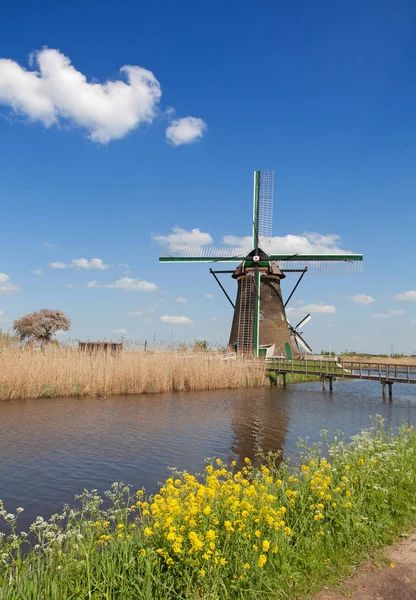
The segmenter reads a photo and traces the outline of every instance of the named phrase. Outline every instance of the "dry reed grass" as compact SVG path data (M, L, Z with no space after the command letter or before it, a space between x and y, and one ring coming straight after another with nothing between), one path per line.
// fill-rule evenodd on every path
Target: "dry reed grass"
M126 351L117 355L101 352L89 354L72 347L49 346L42 350L24 349L12 345L0 347L0 399L8 399L65 396L89 397L179 391L188 391L262 386L267 384L264 367L260 361L253 362L248 360L220 360L218 354L196 354L185 357L178 353L159 353Z

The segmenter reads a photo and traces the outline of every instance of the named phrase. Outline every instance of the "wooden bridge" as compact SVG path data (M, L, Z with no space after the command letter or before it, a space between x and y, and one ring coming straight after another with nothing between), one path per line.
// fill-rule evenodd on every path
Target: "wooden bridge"
M395 382L399 383L416 384L416 364L384 363L317 359L288 359L276 357L266 360L266 370L283 375L283 385L286 385L286 374L293 374L305 375L322 379L324 390L328 381L330 391L333 391L333 381L339 379L359 379L379 381L382 385L382 392L384 397L388 386L389 399L392 399L392 386Z

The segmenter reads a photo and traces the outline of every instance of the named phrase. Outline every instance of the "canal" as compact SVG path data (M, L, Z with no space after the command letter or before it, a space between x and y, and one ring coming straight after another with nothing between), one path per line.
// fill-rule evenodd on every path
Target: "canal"
M348 437L369 424L369 416L382 415L393 426L403 422L416 425L416 386L395 384L393 402L382 400L380 383L363 381L335 382L333 395L323 391L319 383L306 383L280 388L269 388L114 397L103 399L81 399L73 398L0 401L0 496L7 510L12 512L19 506L26 508L20 521L24 528L39 515L47 518L85 488L97 488L101 494L115 481L124 481L135 488L144 487L148 493L154 493L159 483L169 476L168 466L193 472L203 470L205 458L213 456L241 461L246 456L252 458L258 449L277 451L282 449L284 456L295 456L297 438L306 436L317 442L321 429L328 429L330 435L341 429Z

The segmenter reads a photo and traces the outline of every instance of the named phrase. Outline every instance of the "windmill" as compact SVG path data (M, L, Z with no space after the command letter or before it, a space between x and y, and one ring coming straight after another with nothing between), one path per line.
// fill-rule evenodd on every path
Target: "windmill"
M202 246L197 247L173 245L163 249L159 261L165 263L214 263L239 262L235 270L209 270L234 308L234 313L230 336L230 345L234 346L239 353L253 353L258 357L260 348L272 348L274 354L292 357L292 350L296 353L311 351L299 330L309 319L309 314L294 327L287 320L285 309L306 272L314 274L341 272L353 273L360 272L363 258L362 254L271 254L273 200L274 186L274 171L254 171L254 180L252 235L252 250L247 253L241 248ZM287 273L301 273L285 304L283 300L280 283ZM237 282L237 295L234 304L216 275L220 274L230 274Z

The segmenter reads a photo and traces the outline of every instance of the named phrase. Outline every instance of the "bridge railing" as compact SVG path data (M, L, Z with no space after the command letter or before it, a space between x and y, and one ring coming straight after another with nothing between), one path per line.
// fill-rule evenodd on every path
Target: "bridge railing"
M296 359L288 359L281 357L275 357L266 360L267 368L271 369L279 373L292 373L323 377L328 378L342 378L369 379L389 382L393 381L409 383L416 383L416 364L382 363L372 362L346 361L319 359L310 359L306 358Z

